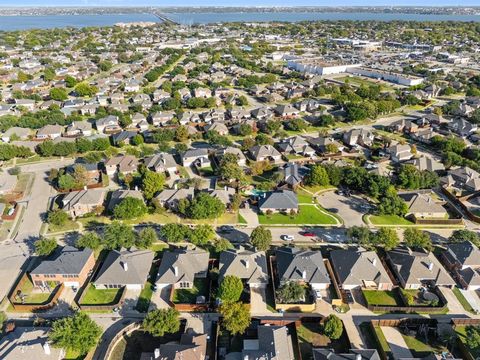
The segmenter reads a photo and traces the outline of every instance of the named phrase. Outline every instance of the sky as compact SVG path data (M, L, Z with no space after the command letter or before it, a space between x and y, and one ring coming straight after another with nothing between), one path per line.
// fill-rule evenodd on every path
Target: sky
M331 0L298 0L293 2L290 0L181 0L183 1L174 0L72 0L0 0L0 6L333 6L435 6L480 6L480 0L425 0L421 1L417 0L337 0L333 4Z

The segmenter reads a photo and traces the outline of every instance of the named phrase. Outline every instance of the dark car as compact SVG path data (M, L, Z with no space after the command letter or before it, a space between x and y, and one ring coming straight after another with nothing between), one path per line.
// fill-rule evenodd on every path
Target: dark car
M354 299L352 293L348 290L346 290L345 293L347 304L352 304L354 303Z
M234 227L232 226L226 225L219 227L220 232L229 233L233 231L234 231Z

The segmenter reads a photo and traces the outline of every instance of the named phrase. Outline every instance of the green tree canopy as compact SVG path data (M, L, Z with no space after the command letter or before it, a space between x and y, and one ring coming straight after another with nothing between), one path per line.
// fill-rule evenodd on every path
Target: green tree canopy
M297 303L301 301L301 300L305 298L305 288L296 281L289 281L283 285L277 290L276 294L277 298L280 302L285 304L288 303Z
M142 186L144 193L145 198L148 200L152 199L155 195L155 194L163 189L165 182L165 175L162 173L158 173L148 170L144 174L142 180Z
M109 250L124 248L128 248L132 247L135 243L135 234L133 230L129 225L123 224L117 221L115 221L105 226L104 230L103 243L104 247Z
M92 232L85 232L78 238L76 242L76 246L80 248L89 248L93 250L95 250L99 248L101 244L101 240L99 236L96 233Z
M64 225L67 221L68 219L68 215L65 211L58 209L57 210L53 210L48 212L47 219L48 223L55 225L60 226Z
M82 312L79 312L72 316L56 320L53 323L52 328L49 334L49 339L55 347L63 348L67 350L71 350L84 355L96 345L102 333L101 327L94 322L88 315Z
M188 217L195 219L212 219L217 218L222 215L225 211L225 206L220 199L211 196L205 192L201 192L195 196L187 210Z
M40 256L47 256L53 253L57 247L58 246L57 242L55 238L40 238L39 240L35 241L34 245L35 247L35 253Z
M228 303L228 302L221 305L219 311L223 319L223 324L226 329L233 335L239 334L243 334L250 324L251 320L249 307L241 302L232 303Z
M136 242L136 246L140 248L148 248L154 243L158 241L158 238L156 230L152 227L144 227L139 233Z
M268 250L271 244L272 240L272 234L270 230L263 226L258 226L253 230L251 234L250 239L251 244L261 251L265 251Z
M238 277L233 275L226 275L223 279L219 287L218 292L218 298L223 302L235 302L239 301L244 288L242 280Z
M131 197L125 197L119 204L115 206L113 213L116 219L131 219L140 217L146 214L148 209L142 199Z
M428 233L419 229L413 228L406 228L403 233L404 241L407 246L417 248L424 248L428 250L432 250L432 244L431 239Z
M341 336L343 332L343 324L341 320L335 315L331 313L326 319L323 326L323 331L325 335L329 338L333 340L339 339Z
M167 309L157 309L152 311L148 313L143 321L142 326L144 330L148 332L154 336L159 337L164 336L165 333L174 333L180 330L180 324L179 313L176 309L172 308Z

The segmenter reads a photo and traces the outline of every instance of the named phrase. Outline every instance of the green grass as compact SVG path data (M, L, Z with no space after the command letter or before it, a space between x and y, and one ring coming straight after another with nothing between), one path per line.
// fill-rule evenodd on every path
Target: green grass
M82 300L81 304L88 305L108 305L116 303L120 297L123 289L106 289L102 290L100 289L96 289L93 284L89 284L87 290L86 288L86 293Z
M433 349L429 346L431 345L426 344L418 339L416 337L403 334L402 335L403 339L404 339L407 346L412 352L412 354L417 353L429 353L433 352Z
M316 206L310 205L299 205L299 213L293 216L286 214L276 213L269 215L263 214L259 214L258 217L260 224L264 224L268 225L275 224L292 224L290 225L298 224L333 225L337 224L336 218L328 213L321 212Z
M374 225L415 225L412 222L402 217L395 215L373 215L369 217L370 222Z
M457 299L461 304L465 310L469 312L474 314L476 313L475 311L470 304L463 295L460 291L458 287L455 286L452 290Z
M394 89L393 87L383 82L377 82L365 79L355 76L344 76L346 77L337 78L336 80L342 81L346 83L355 85L360 86L364 85L366 86L379 85L382 91L393 91Z
M63 359L66 360L81 360L85 358L85 355L81 355L76 351L70 349L68 350L67 350Z
M469 347L467 343L467 341L466 326L456 326L455 328L455 332L456 332L459 338L470 352L474 359L477 359L480 355L480 346L473 348Z
M72 219L68 219L63 225L60 225L48 224L48 233L67 232L71 231L75 231L79 229L79 225L74 221Z
M214 172L211 166L207 166L209 167L197 168L200 175L204 177L209 177L214 175Z
M312 204L314 200L313 199L312 195L304 191L298 191L297 196L299 204Z
M242 215L238 214L238 223L241 224L248 224L248 223L244 217Z
M399 306L398 298L394 292L395 291L388 291L368 290L363 290L363 294L366 300L369 305L390 306Z
M376 335L377 340L379 344L378 345L384 350L386 354L390 354L391 353L391 349L387 341L383 332L379 326L374 326L374 330Z
M20 289L22 294L26 295L25 303L30 304L40 304L47 303L49 299L53 292L42 292L34 287L33 283L29 280L26 280ZM21 301L19 298L14 300L20 304Z
M313 194L314 194L320 191L333 190L337 187L329 186L313 185L315 186L303 186L301 187Z
M195 304L198 296L203 295L207 298L207 279L195 279L192 289L175 289L173 296L173 303L180 303Z

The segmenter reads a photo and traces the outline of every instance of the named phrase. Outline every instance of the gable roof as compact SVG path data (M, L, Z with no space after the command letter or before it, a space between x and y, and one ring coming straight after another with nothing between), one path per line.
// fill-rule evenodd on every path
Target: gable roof
M202 249L187 250L185 249L176 249L172 251L166 251L163 253L161 263L158 272L156 283L163 284L174 284L183 281L193 282L197 274L208 271L209 253Z
M93 252L93 250L86 248L81 250L71 246L66 246L57 250L53 256L48 259L44 260L29 273L33 274L78 274L82 271Z
M406 201L408 206L408 213L447 213L446 209L440 204L434 201L431 196L427 194L417 193L410 193L406 194L400 194L400 197Z
M268 209L298 209L298 199L296 195L293 191L289 190L283 190L277 191L267 193L264 198L260 199L259 204L259 210Z
M465 242L449 244L447 248L448 252L454 256L456 261L457 261L463 266L480 266L480 250L474 244L469 241L463 241Z
M138 250L134 248L127 250L123 249L119 251L115 250L110 251L100 269L95 279L94 284L112 284L129 285L140 284L142 285L146 282L154 256L153 252L149 250Z
M63 205L63 209L69 209L78 204L85 205L100 205L104 202L105 192L101 189L87 189L89 190L84 190L69 192L71 193L66 194L62 200Z
M377 254L373 251L366 251L363 249L352 250L333 250L330 254L332 265L338 277L339 282L343 285L356 285L363 286L365 281L374 281L377 285L383 283L392 284L392 283Z
M308 283L314 283L321 284L330 283L330 278L324 263L324 260L320 251L304 250L297 248L281 248L276 250L275 254L276 258L276 265L278 277L280 281L304 281Z
M247 281L248 284L256 284L260 283L264 284L268 284L267 265L266 256L264 251L253 251L240 246L240 247L224 251L220 254L219 263L219 282L227 275L234 275L242 279Z
M256 347L252 346L245 348L242 352L242 359L253 359L286 360L293 360L295 357L293 350L292 340L289 334L286 326L278 326L262 325L257 327L258 335L258 342Z
M363 350L357 349L351 349L349 353L343 353L338 354L329 349L317 348L313 348L313 356L314 360L379 360L381 359L376 349L367 349ZM360 355L360 357L356 356Z

